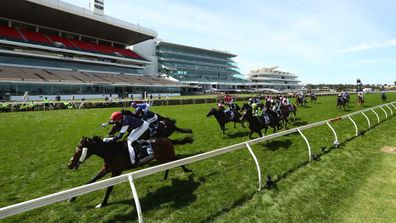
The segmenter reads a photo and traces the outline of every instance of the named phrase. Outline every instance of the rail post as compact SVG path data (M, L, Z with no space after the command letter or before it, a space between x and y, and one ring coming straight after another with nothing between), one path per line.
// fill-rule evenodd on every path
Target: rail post
M388 119L388 115L384 108L382 106L378 107L385 113L385 117L387 117L384 119Z
M312 161L311 148L309 142L305 136L299 128L297 128L297 130L302 137L306 143L308 149L309 161Z
M258 191L260 191L262 186L261 173L261 171L257 158L254 153L249 144L246 142L245 144L250 153L253 158L255 162L258 174Z
M376 115L378 122L379 123L380 123L380 119L378 113L373 110L375 109L371 109L372 112Z
M393 111L389 106L387 103L386 106L390 111L391 112L391 116L393 116Z
M396 107L393 103L389 103L395 108L396 110Z
M367 120L369 129L371 128L371 125L370 120L366 114L362 111L361 112L361 113L366 119Z
M337 134L335 130L330 124L327 120L326 122L327 126L331 129L334 135L335 141L334 139L333 145L337 148L339 144L338 138Z
M357 125L353 119L352 119L350 115L348 115L348 117L353 124L355 128L355 133L356 131L355 135L358 136L359 132L358 134L358 129Z
M133 198L135 202L137 213L138 215L138 219L139 223L144 223L143 216L140 203L137 192L136 188L134 183L132 174L128 175L128 177L131 189Z

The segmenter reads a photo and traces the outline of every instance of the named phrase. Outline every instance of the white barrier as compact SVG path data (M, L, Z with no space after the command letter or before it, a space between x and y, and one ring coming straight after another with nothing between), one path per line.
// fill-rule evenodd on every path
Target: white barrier
M303 130L327 124L332 130L338 144L337 134L329 123L344 119L351 119L351 116L361 114L365 116L368 121L369 127L370 129L371 127L368 117L363 113L366 111L373 111L376 115L379 122L379 115L373 110L377 108L384 109L381 107L392 105L396 109L394 102L385 104L352 113L336 118L318 122L287 130L233 145L193 156L167 163L148 168L125 174L101 181L67 190L42 197L1 208L0 209L0 219L30 210L58 202L66 200L73 197L78 196L102 189L118 184L129 181L131 188L133 197L135 201L139 222L143 222L143 217L140 203L134 181L136 179L156 173L169 169L189 164L233 151L239 149L247 147L255 162L257 168L259 185L258 190L260 190L262 186L261 181L261 171L256 157L253 151L249 146L252 145L297 132L301 134L306 143L308 148L309 160L311 160L311 148L308 141L301 131ZM355 127L357 129L356 124Z

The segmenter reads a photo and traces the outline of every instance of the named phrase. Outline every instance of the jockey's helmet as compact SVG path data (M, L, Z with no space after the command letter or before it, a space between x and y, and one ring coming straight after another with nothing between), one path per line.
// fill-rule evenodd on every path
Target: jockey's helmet
M116 122L121 120L123 117L122 113L120 112L113 112L111 116L111 120Z
M132 102L131 105L131 107L135 108L139 107L138 106L136 102Z

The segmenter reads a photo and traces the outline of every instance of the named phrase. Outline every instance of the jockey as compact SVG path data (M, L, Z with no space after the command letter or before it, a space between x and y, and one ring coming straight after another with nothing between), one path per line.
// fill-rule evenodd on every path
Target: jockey
M122 138L127 131L129 134L127 138L127 142L128 148L131 154L131 161L133 165L139 160L140 150L141 152L141 147L137 140L148 130L149 124L145 121L130 115L124 115L120 112L113 112L110 119L112 119L107 124L116 124L121 126L121 130L120 130L118 135L114 137L108 138L103 139L104 142L114 142ZM137 160L135 157L137 153Z
M218 103L218 106L219 110L223 111L226 116L231 120L234 118L234 113L231 109L231 107L230 107L226 109L225 109L223 104L222 103Z
M136 114L140 115L143 119L144 120L148 122L149 124L150 125L154 123L158 120L158 116L154 113L150 111L149 112L150 106L151 105L147 103L137 104L136 102L132 102L131 107L135 108L135 110Z
M227 94L224 98L224 104L231 105L233 102L233 98L229 95Z

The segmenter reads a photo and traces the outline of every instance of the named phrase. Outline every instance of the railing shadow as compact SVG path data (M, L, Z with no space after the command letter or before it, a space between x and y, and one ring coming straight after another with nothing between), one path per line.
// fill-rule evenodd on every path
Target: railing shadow
M199 177L198 180L194 180L194 176L191 174L187 180L172 179L171 185L162 187L157 190L152 192L148 192L144 197L140 198L140 203L143 210L147 211L156 209L160 207L164 204L169 203L173 208L177 209L188 205L196 200L197 196L193 192L198 189L201 184L205 181L204 177ZM124 213L117 215L110 219L103 222L127 222L137 220L138 218L137 214L135 209L131 209L132 213L130 212ZM127 205L134 205L133 199L128 199L109 203L109 206L116 204Z

